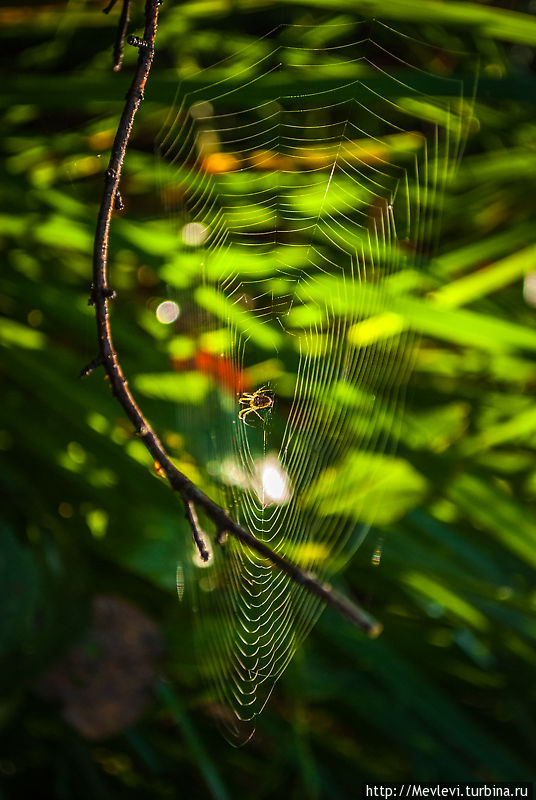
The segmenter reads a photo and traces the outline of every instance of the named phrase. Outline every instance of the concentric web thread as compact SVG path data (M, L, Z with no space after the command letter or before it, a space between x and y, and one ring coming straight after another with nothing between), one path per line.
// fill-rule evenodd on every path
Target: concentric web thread
M439 51L413 41L414 64L397 56L405 37L378 21L324 27L324 45L318 48L319 27L284 26L183 83L158 141L164 199L177 230L177 248L163 275L178 292L188 334L197 340L197 368L207 376L204 402L191 412L209 433L204 456L222 493L220 499L236 519L276 551L326 580L340 569L362 541L381 499L381 478L388 473L396 441L417 332L405 310L404 297L419 288L438 234L444 190L460 156L471 112L460 81L444 76ZM218 694L222 722L231 741L246 740L276 681L322 610L318 600L253 552L230 538L203 570L199 585L200 637L205 669ZM274 403L239 420L240 397L257 392Z

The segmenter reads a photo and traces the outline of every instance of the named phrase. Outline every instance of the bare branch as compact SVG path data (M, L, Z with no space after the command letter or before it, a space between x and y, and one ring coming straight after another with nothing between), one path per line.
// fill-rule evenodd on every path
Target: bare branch
M186 497L183 498L185 506L186 515L192 531L194 542L197 548L200 557L204 562L208 562L211 558L211 553L206 543L205 534L200 525L196 509L194 503Z
M103 362L101 356L99 355L90 362L84 367L82 369L79 374L79 377L82 378L86 377L91 374L94 370L101 366L103 366Z
M120 70L123 58L124 45L126 33L130 16L130 4L131 0L123 0L123 3L120 18L117 29L115 45L114 46L114 71L118 71ZM103 11L103 13L108 14L116 4L117 0L110 0L109 4Z
M94 246L93 269L93 283L89 303L95 306L100 358L108 377L113 394L121 405L147 449L167 478L172 488L182 497L192 532L201 556L208 551L197 517L196 508L201 508L214 524L217 532L217 541L221 543L225 533L233 537L286 574L294 583L300 585L323 602L341 613L360 629L372 636L380 634L381 626L357 605L335 591L328 584L320 582L313 574L293 564L270 548L231 518L228 512L214 502L176 468L130 392L113 343L107 304L115 295L108 285L108 254L110 221L119 196L119 187L124 158L135 115L142 99L153 56L160 0L146 0L144 38L130 37L128 42L140 50L135 74L127 95L105 176L103 196L99 212Z

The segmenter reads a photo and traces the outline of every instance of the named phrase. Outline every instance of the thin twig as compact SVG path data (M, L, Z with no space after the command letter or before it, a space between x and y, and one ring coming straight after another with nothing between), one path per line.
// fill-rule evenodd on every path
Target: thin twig
M131 0L123 0L122 10L117 28L116 37L114 48L114 71L119 71L122 63L126 33L130 17L130 4ZM102 11L107 14L111 11L118 0L110 0L110 4Z
M81 370L79 374L79 378L83 378L89 375L96 369L101 366L103 366L103 362L101 356L99 355L90 362Z
M194 537L197 531L188 510L200 507L214 524L221 542L225 532L278 568L293 581L345 616L355 625L372 636L380 634L381 626L357 605L338 593L329 585L320 581L311 573L293 564L258 539L230 517L226 511L214 502L176 468L130 392L113 343L107 304L114 295L108 284L108 254L110 222L119 187L124 157L134 118L142 98L153 57L160 0L146 0L144 38L130 37L128 42L140 49L135 75L127 94L125 104L118 127L105 177L104 191L98 218L94 247L93 280L90 302L95 306L100 357L114 395L123 408L145 446L167 478L172 488L183 498Z
M185 506L186 518L187 518L192 531L193 539L201 559L207 563L211 558L211 553L207 545L205 534L200 525L196 509L194 503L186 497L183 498Z

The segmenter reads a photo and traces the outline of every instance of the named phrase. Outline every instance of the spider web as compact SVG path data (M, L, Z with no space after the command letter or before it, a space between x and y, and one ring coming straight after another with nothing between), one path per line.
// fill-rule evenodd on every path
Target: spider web
M164 199L176 226L178 247L163 275L177 289L186 331L197 341L196 368L208 378L203 402L193 413L209 440L192 442L222 491L220 499L236 519L277 552L325 580L342 568L362 541L382 501L382 486L391 469L417 333L404 304L409 292L420 290L437 237L445 188L461 154L471 112L460 81L445 76L440 51L415 40L410 44L415 63L403 61L396 52L407 52L407 37L376 20L323 26L283 26L182 83L158 142ZM198 604L203 623L199 628L204 667L221 703L220 717L230 741L246 741L276 682L322 610L320 602L259 556L230 538L200 574ZM240 398L259 391L274 404L239 421Z

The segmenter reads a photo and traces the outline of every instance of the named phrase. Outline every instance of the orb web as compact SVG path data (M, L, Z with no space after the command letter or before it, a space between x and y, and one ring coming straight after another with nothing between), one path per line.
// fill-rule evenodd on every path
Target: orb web
M236 519L274 550L325 580L341 569L362 541L382 499L381 484L392 462L417 333L403 302L410 292L419 290L437 239L444 192L461 153L472 110L460 81L445 76L440 52L421 42L412 43L413 64L398 56L407 37L376 20L321 27L283 26L182 82L158 141L163 197L176 231L176 247L163 272L187 312L187 334L195 340L197 369L208 377L202 403L191 409L192 429L207 431L203 440L190 445L208 465L222 503ZM221 722L232 742L247 739L277 680L322 610L320 602L259 556L230 537L200 572L198 597L200 650L205 672L216 689ZM274 400L262 408L239 419L254 394Z

